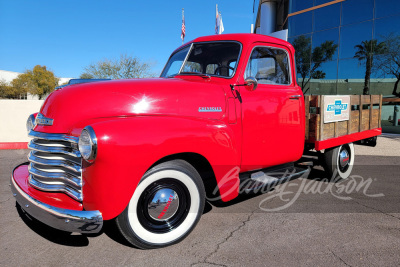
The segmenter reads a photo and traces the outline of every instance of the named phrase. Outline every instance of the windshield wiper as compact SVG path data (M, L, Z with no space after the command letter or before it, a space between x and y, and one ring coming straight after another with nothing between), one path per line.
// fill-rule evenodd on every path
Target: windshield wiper
M208 78L212 77L206 74L195 72L180 72L179 75L184 74L194 75L201 76L199 77L210 79Z

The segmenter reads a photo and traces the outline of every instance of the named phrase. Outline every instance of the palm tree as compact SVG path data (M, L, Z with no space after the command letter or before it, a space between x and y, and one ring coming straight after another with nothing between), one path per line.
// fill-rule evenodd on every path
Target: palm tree
M373 65L373 60L374 54L380 54L384 52L385 48L386 47L384 42L382 42L378 43L376 39L374 39L370 40L362 41L361 44L354 46L357 50L354 57L357 58L360 62L364 62L365 59L367 61L365 62L366 66L365 79L363 93L364 95L368 95L370 94L369 89L369 84L371 73L371 72Z

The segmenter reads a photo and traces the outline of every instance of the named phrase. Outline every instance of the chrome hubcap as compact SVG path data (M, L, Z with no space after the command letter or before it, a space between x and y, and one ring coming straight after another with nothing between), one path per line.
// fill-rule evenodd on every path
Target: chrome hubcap
M339 157L339 163L341 168L344 169L349 163L350 157L349 152L345 149L344 149L340 152Z
M148 213L153 220L160 221L165 221L169 219L174 216L177 211L179 207L179 201L178 194L173 190L169 188L163 188L157 191L156 191L154 195L148 203Z

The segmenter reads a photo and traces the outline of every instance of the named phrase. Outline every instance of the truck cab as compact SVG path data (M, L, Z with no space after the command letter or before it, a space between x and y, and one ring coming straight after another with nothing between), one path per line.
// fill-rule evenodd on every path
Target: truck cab
M206 200L228 202L243 192L252 193L263 187L272 187L278 183L307 174L308 170L295 167L293 163L300 159L305 149L326 150L325 162L328 171L345 179L350 174L354 158L353 142L379 135L380 128L350 134L347 121L348 132L328 140L318 139L322 134L313 139L306 133L318 123L310 124L312 118L321 123L322 114L310 114L310 104L317 101L309 98L305 103L301 88L297 85L293 46L279 39L255 34L225 34L201 37L181 46L173 52L159 78L119 80L70 85L55 91L46 99L40 111L30 116L27 122L28 135L33 139L28 146L30 150L27 162L16 167L12 173L11 187L18 203L27 213L52 227L70 232L97 233L102 229L104 220L113 220L125 238L133 245L145 249L169 246L182 240L191 232L199 220Z

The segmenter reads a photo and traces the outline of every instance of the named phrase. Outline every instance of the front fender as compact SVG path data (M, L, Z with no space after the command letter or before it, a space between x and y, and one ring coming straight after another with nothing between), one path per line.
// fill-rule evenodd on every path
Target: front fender
M92 124L91 125L96 133L98 145L97 156L95 162L91 164L84 161L82 175L84 183L83 189L84 199L83 205L86 210L100 210L105 220L111 219L117 216L126 208L140 180L147 170L156 162L166 156L181 153L190 152L200 154L208 160L212 167L218 183L222 200L227 201L237 196L239 182L237 174L229 180L226 176L234 168L240 166L240 140L229 126L220 121L194 118L190 117L139 116L134 117L110 119Z

